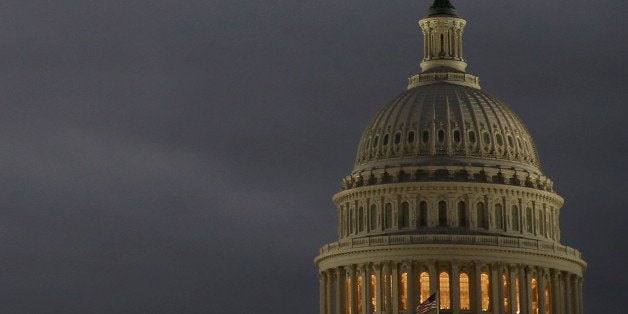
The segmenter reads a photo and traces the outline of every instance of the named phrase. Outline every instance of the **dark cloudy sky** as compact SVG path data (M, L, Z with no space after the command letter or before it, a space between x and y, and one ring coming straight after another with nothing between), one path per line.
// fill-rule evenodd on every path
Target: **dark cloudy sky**
M4 313L318 313L318 282L313 261L319 247L336 239L336 215L330 196L339 191L340 180L351 171L360 134L380 106L404 89L407 77L417 73L423 43L416 21L424 16L432 0L263 1L171 0L140 1L126 0L10 0L0 3L0 309ZM589 266L585 275L585 307L587 313L618 313L625 310L628 287L628 260L627 109L628 5L623 1L459 0L453 2L468 23L464 41L469 73L480 76L483 89L505 101L523 118L536 141L544 170L566 201L561 213L562 242L581 250Z

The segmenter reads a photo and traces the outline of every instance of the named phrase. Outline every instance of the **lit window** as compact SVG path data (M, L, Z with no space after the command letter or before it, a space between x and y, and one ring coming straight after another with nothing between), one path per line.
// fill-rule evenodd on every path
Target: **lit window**
M531 281L532 299L532 313L534 314L538 314L539 310L539 297L538 284L536 279L532 277Z
M441 272L439 278L439 289L440 305L440 309L445 309L443 310L449 309L451 308L450 295L450 289L449 274L446 272Z
M439 227L440 225L442 227L447 226L447 206L445 201L440 201L438 206L439 208Z
M351 314L352 307L351 306L352 302L351 304L351 278L346 278L346 292L345 294L346 298L346 302L345 304L346 308L346 312L347 314Z
M515 296L516 294L516 313L520 313L520 281L518 277L516 279Z
M408 289L407 272L406 274L405 272L401 274L401 278L400 283L401 284L400 291L400 309L402 310L406 310L407 308Z
M460 293L460 306L461 310L470 310L470 291L469 276L465 273L461 273L459 277Z
M373 312L378 310L377 305L377 297L376 299L377 292L376 281L376 277L375 275L371 275L371 282L370 286L371 290L371 304Z
M422 272L420 275L419 281L420 285L420 301L421 303L428 299L430 296L430 291L429 274L426 272Z
M545 305L546 313L544 314L551 314L551 310L550 293L550 285L549 281L546 281L545 284L544 295L545 293Z
M509 312L509 299L510 293L508 281L508 278L506 274L503 274L502 277L503 285L504 297L503 304L504 308L504 312Z
M489 278L488 274L484 273L482 273L480 277L481 277L481 285L482 311L488 311L490 303L490 295Z
M363 292L362 291L363 287L363 283L362 276L358 276L356 282L356 293L357 313L362 313L362 300L363 302L362 296Z

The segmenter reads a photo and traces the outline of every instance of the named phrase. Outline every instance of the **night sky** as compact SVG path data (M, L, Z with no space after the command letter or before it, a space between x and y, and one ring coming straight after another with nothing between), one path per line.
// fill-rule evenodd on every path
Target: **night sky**
M418 72L423 40L416 22L425 15L432 0L379 1L371 0L324 1L110 0L10 0L0 3L0 312L10 313L318 313L318 279L313 260L320 246L336 240L336 213L330 197L340 191L340 180L351 172L360 135L380 107L405 89L408 77ZM452 0L461 16L468 21L464 39L468 73L480 76L482 88L510 105L523 119L535 140L544 173L554 181L557 192L566 199L560 218L562 243L580 250L589 265L585 275L585 313L624 313L628 296L628 206L628 134L626 130L628 89L628 3L614 0L528 1Z

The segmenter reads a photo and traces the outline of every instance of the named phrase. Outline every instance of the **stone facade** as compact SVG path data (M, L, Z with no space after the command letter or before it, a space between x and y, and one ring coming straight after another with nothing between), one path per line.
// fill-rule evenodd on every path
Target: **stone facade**
M421 63L422 73L411 77L408 90L395 98L378 113L367 128L360 141L354 171L342 180L342 191L333 197L338 213L338 241L322 246L315 262L320 272L320 314L414 313L417 306L434 293L438 296L438 311L442 313L522 313L583 314L582 283L586 265L578 251L560 244L559 214L564 200L553 190L553 182L542 173L534 142L522 122L506 104L480 90L478 77L465 73L466 63L462 54L462 34L466 23L447 0L436 0L425 18L419 22L424 34L424 58Z

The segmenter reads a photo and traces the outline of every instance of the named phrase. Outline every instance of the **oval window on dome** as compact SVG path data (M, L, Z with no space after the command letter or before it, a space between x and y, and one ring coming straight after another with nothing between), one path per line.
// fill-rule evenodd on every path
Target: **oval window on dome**
M454 130L453 135L454 142L459 143L461 139L460 135L460 131L458 130Z
M522 143L520 138L517 138L517 140L518 146L520 150L523 150Z
M474 131L469 131L468 134L469 141L472 143L475 143L476 142L476 138L475 133Z
M408 134L408 143L413 143L415 138L415 132L413 131L409 131Z
M483 132L482 137L483 135L483 140L484 144L490 144L491 140L490 142L490 136L488 132Z
M422 134L422 142L424 143L428 143L429 141L430 135L428 130L424 130Z
M385 134L383 140L383 145L386 146L388 145L389 139L389 134Z
M394 139L394 143L396 144L400 144L401 140L401 133L399 132L398 131L395 135Z
M438 136L438 140L440 143L444 142L445 138L445 134L443 130L439 130L437 136Z
M376 135L373 141L373 145L371 146L376 147L378 145L378 141L379 137L377 136Z
M513 139L511 135L508 135L508 144L512 149L514 146Z
M496 134L496 140L498 145L502 146L503 144L503 140L501 134Z

